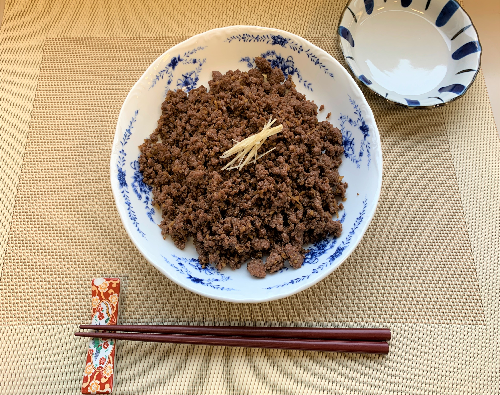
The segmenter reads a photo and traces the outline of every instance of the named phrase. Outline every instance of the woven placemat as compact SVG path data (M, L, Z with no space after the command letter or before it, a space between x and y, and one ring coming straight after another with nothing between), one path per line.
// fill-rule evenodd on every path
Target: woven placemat
M499 322L499 291L500 147L481 73L466 97L440 109L413 112L391 105L365 90L380 129L384 159L384 179L378 211L360 246L338 270L317 285L297 295L278 301L255 305L218 302L192 294L168 280L146 262L127 237L116 211L109 184L109 155L119 109L132 85L159 54L192 34L218 26L242 23L275 26L301 35L340 59L335 36L336 22L345 3L337 0L329 2L219 3L173 4L97 3L87 4L70 1L32 6L19 2L6 4L4 23L0 32L1 64L0 207L1 323L3 366L1 393L79 393L87 342L72 336L78 324L90 320L90 278L100 276L119 276L124 283L121 322L342 326L389 326L394 333L388 357L119 342L115 394L173 393L178 394L330 393L495 394L500 384L496 326ZM186 6L194 15L185 19Z
M122 306L121 318L127 322L160 320L298 322L389 322L485 324L477 277L465 228L458 189L441 111L413 113L382 103L374 105L375 115L381 124L382 148L386 168L379 208L366 237L353 255L334 274L307 291L279 301L257 305L223 303L192 294L165 278L144 259L128 238L117 214L109 183L109 158L116 120L122 103L131 86L154 59L179 40L173 39L50 39L46 41L28 140L0 286L1 320L7 323L64 323L83 322L88 316L88 279L108 272L128 276L128 303ZM55 298L59 285L49 279L65 277L75 287L73 291ZM338 56L333 39L310 40ZM20 293L26 296L20 307L16 301ZM32 284L45 280L45 287L39 289ZM149 292L144 292L145 281Z

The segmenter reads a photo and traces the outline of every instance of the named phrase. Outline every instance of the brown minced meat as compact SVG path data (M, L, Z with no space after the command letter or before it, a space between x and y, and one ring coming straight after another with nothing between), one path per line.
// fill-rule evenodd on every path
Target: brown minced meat
M317 120L318 107L297 90L289 75L287 80L279 68L272 69L268 61L262 58L255 58L257 68L247 71L213 72L208 91L204 86L191 90L188 94L180 90L168 92L162 107L162 113L157 128L140 147L141 154L139 160L145 183L153 188L153 204L161 209L163 219L159 227L165 239L169 234L178 248L183 249L192 236L202 265L211 264L220 270L226 266L236 269L250 259L247 268L253 276L263 278L267 272L279 271L287 261L294 269L301 266L305 256L304 244L316 242L328 236L338 237L342 229L341 223L332 219L338 217L347 186L338 172L343 152L341 133L328 122ZM272 152L239 170L221 170L231 159L220 159L221 155L238 141L261 131L271 117L276 120L274 126L283 124L283 131L268 138L259 151L259 155L276 146Z

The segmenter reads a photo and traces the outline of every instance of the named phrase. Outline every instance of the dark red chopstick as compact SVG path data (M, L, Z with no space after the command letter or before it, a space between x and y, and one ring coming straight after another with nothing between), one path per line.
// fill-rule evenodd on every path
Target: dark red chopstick
M76 336L110 339L150 342L190 344L237 347L260 348L298 350L361 353L388 354L389 350L389 345L385 342L361 341L325 340L271 338L241 337L208 336L159 334L141 333L121 333L99 332L76 332Z
M287 338L345 340L370 341L387 341L391 339L391 334L390 329L384 328L312 328L304 327L300 328L296 327L251 327L229 326L185 326L173 325L169 326L157 325L106 325L105 327L97 325L80 325L80 329L85 329L128 332L174 334L197 335L235 336L248 337Z

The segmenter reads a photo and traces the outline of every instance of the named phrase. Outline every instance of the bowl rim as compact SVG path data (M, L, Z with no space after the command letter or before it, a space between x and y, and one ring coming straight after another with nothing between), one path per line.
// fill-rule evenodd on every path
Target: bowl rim
M352 253L362 240L375 214L381 193L383 172L383 161L380 137L374 114L363 93L358 85L344 67L331 55L324 50L313 44L306 39L292 33L278 29L252 25L232 25L213 29L197 34L177 44L158 56L147 68L131 88L124 100L118 116L111 150L110 167L110 177L111 187L116 207L122 223L131 241L145 259L162 274L181 287L199 295L217 300L235 303L262 303L276 300L291 296L313 286L335 271ZM120 196L114 172L116 147L119 142L119 126L127 104L142 81L144 76L152 70L158 61L164 57L169 51L174 51L179 47L188 43L197 41L201 36L211 33L223 32L230 29L252 29L261 30L269 33L284 34L305 43L316 51L320 51L328 59L338 66L339 70L347 78L353 81L353 90L365 101L368 113L373 122L373 138L377 145L375 152L376 161L379 165L377 169L379 179L375 194L373 194L372 212L367 213L365 225L359 229L360 238L351 244L350 252L341 258L337 263L321 273L310 281L293 288L263 298L247 297L236 298L225 293L214 294L194 288L191 284L182 282L171 276L167 270L156 264L149 252L138 245L135 240L135 234L126 214L119 202Z
M388 99L376 91L368 85L364 84L355 73L351 66L347 61L341 41L341 37L338 33L338 27L340 27L343 19L350 6L355 0L349 0L340 16L337 26L337 40L341 49L344 60L348 67L349 71L358 83L368 88L372 92L383 99L388 102L408 109L417 110L437 108L442 107L459 99L468 91L475 81L481 69L482 51L482 46L480 40L479 34L470 16L462 6L457 2L459 4L459 8L465 13L471 22L471 26L474 30L477 36L477 40L480 46L478 66L476 71L472 79L461 94L453 98L442 103L438 103L434 105L421 105L413 106Z

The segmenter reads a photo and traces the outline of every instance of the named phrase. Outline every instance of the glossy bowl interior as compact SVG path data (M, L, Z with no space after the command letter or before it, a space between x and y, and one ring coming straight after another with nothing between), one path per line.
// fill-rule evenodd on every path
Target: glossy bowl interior
M327 53L302 38L283 31L253 26L234 26L214 30L198 35L170 49L153 62L130 91L123 105L118 118L110 165L111 184L118 211L124 226L133 242L148 261L169 278L186 289L211 298L235 302L261 302L285 297L310 287L335 270L349 255L360 241L375 212L380 192L382 179L382 158L378 130L371 110L356 83L345 69ZM343 224L343 234L337 239L327 239L313 246L302 267L296 270L286 267L279 272L260 279L253 278L244 267L234 272L228 268L218 272L211 267L200 268L194 246L190 244L183 250L177 249L170 238L163 240L158 225L161 221L161 214L151 206L151 189L143 183L137 160L139 156L138 146L154 131L161 113L161 105L169 88L188 91L211 80L212 71L245 70L253 67L255 56L264 56L276 67L280 67L286 75L291 75L299 91L319 105L324 104L325 108L318 117L322 121L331 112L330 122L343 131L345 156L339 171L349 185L343 211L339 218Z
M411 107L438 106L462 96L474 80L480 67L481 48L477 33L468 15L455 0L350 0L341 18L338 32L344 57L352 72L359 80L375 92L391 101Z

